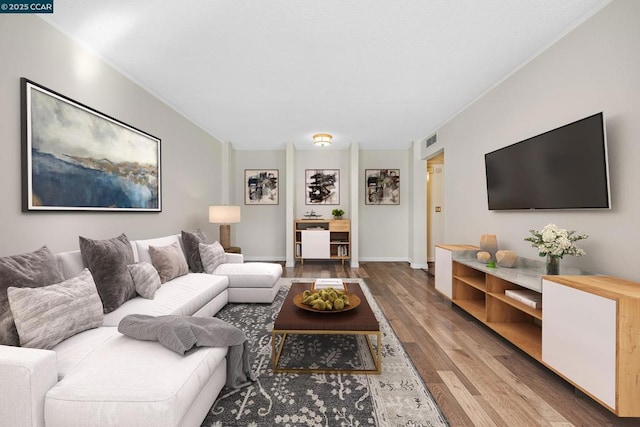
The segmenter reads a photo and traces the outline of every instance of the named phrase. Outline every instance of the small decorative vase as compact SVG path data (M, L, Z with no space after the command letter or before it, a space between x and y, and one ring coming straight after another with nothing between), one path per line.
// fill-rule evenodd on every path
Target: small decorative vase
M495 255L498 249L497 239L496 235L486 234L482 234L480 242L480 251L488 252L491 256L491 260L496 261Z
M559 273L560 257L549 255L547 255L546 272L547 275L558 275Z
M516 264L517 260L517 256L515 252L508 250L500 250L496 252L496 259L497 263L500 267L504 267L511 268Z
M488 252L482 251L478 251L476 257L477 255L477 260L482 263L486 263L490 261L491 257L491 254Z

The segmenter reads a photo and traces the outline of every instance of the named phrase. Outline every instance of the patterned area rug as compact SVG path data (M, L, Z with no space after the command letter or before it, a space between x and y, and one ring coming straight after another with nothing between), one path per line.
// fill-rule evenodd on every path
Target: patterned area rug
M274 373L272 369L271 331L276 317L292 282L304 279L282 279L283 285L272 304L230 304L218 313L218 317L244 330L251 344L253 367L259 380L246 387L237 390L224 388L203 423L202 427L235 426L443 426L448 425L363 280L347 279L359 282L379 322L382 333L382 375ZM287 337L279 367L290 367L370 369L373 363L364 337L327 335L317 336L294 336ZM375 335L370 340L375 344Z

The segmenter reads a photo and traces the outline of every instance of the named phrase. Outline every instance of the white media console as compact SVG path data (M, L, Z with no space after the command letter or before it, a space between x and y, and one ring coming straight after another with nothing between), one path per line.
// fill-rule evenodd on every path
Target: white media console
M520 258L515 268L490 268L475 259L478 248L470 245L437 245L436 250L436 289L462 309L620 417L640 417L640 405L637 400L640 395L640 284L615 277L596 275L573 269L562 269L560 276L546 276L543 263ZM504 291L526 289L542 293L542 307L535 309L506 296Z

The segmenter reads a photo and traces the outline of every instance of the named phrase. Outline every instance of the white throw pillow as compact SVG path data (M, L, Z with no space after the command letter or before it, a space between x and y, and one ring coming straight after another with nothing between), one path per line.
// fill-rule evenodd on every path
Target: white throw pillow
M127 266L134 282L136 291L139 295L146 299L153 299L156 291L161 287L161 280L158 272L152 264L145 262L138 262L140 263L132 264Z
M215 270L220 264L224 263L226 256L224 249L219 242L216 241L212 244L206 244L200 243L199 246L200 255L205 272L209 274L213 274Z
M59 283L39 288L22 288L8 287L7 295L18 333L21 346L30 348L49 349L64 340L83 331L101 326L103 322L103 306L91 273L86 267L78 276Z

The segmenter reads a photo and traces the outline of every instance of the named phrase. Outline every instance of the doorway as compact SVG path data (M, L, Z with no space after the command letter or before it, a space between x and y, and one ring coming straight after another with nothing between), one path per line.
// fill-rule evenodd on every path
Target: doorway
M435 262L435 245L444 243L444 170L445 162L444 149L427 160L427 226L427 262Z

